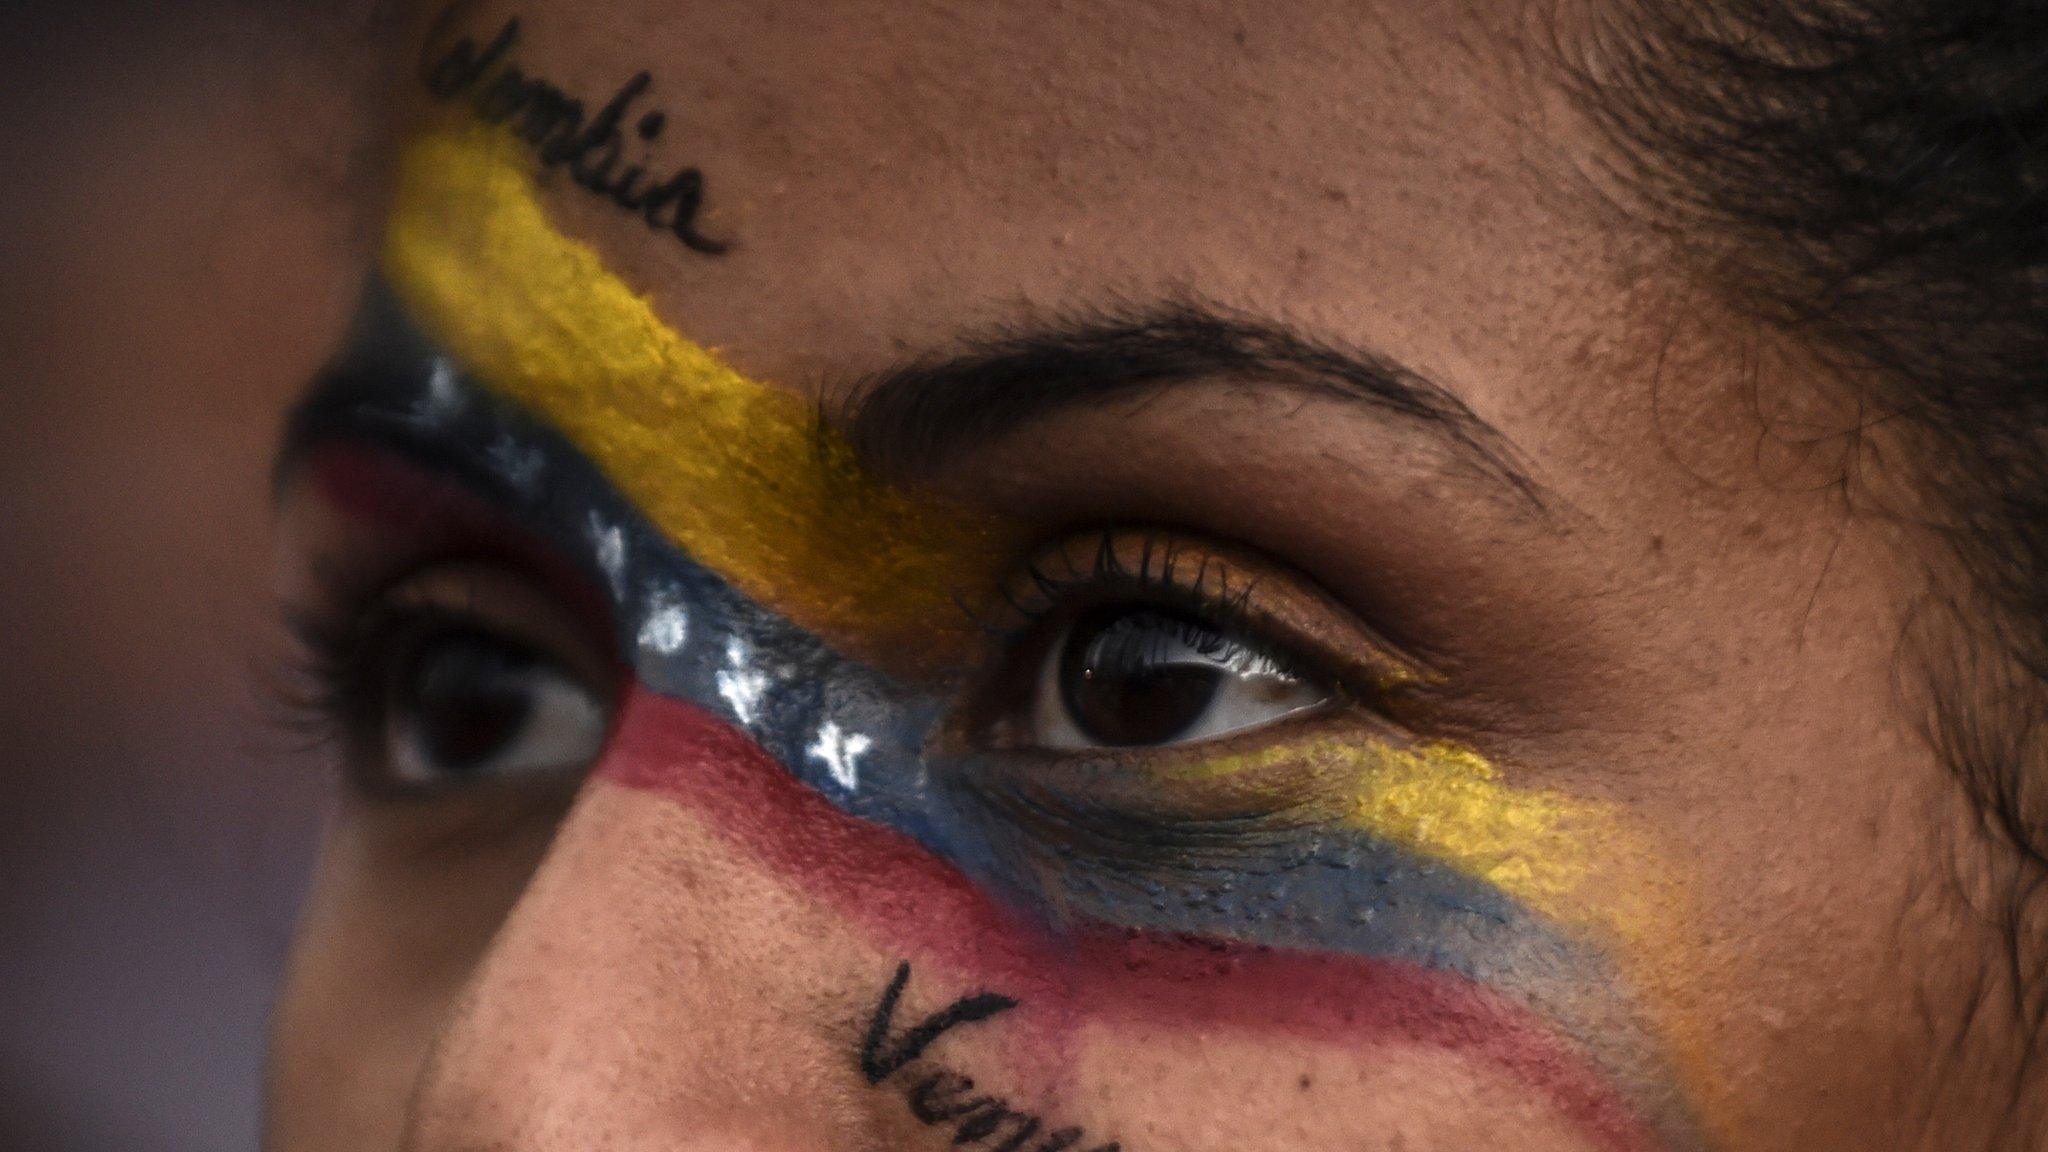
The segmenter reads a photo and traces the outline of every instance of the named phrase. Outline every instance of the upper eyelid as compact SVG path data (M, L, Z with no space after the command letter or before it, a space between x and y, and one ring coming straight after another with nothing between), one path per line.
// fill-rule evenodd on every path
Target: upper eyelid
M543 535L473 476L407 446L341 436L300 452L287 502L314 501L339 514L363 534L349 539L345 550L319 538L312 541L311 593L331 611L358 610L429 569L470 564L517 576L539 591L547 602L615 657L616 609L593 562Z
M1326 684L1351 701L1384 708L1388 719L1404 724L1417 715L1421 696L1444 680L1389 643L1304 576L1295 577L1285 565L1221 542L1211 543L1190 532L1160 527L1100 528L1067 537L1041 553L1005 591L1008 626L983 625L1001 660L1014 657L1019 646L1052 615L1082 604L1082 596L1113 598L1122 594L1189 612L1250 647L1273 651L1305 678Z
M444 631L467 630L530 653L615 707L620 698L614 663L592 647L595 642L554 593L521 571L486 560L436 559L404 566L346 602L333 602L304 613L288 605L293 630L300 638L299 682L281 696L289 724L340 750L350 785L362 795L383 799L416 799L438 794L440 790L395 784L380 769L362 761L363 749L381 737L364 726L382 706L373 699L375 664L389 655L393 644L411 644Z
M1185 536L1162 529L1106 528L1073 536L1027 560L1018 575L998 585L998 593L1007 607L1026 623L1038 620L1076 590L1093 587L1134 589L1167 595L1219 623L1235 625L1245 617L1259 578L1251 574L1232 584L1229 564L1214 550L1202 550L1202 562L1192 580L1183 579L1185 568L1178 557L1199 547ZM1135 540L1140 551L1135 564L1127 563L1114 544L1120 538ZM1078 539L1096 540L1100 544L1084 558L1074 557L1073 546Z

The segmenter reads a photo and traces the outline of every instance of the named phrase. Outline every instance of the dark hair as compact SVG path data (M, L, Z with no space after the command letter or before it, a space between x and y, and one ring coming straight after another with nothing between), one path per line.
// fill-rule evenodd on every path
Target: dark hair
M2033 898L2048 889L2048 683L2048 0L1616 0L1565 62L1592 115L1618 146L1632 211L1674 238L1725 296L1819 354L1865 405L1859 436L1905 437L1913 490L1926 496L1923 520L1947 551L1904 649L1923 673L1929 735L1979 803L1989 835L2011 847L2016 881L1992 911L2007 932L2010 985L2024 1020L2036 1034L2048 1013L2048 952Z

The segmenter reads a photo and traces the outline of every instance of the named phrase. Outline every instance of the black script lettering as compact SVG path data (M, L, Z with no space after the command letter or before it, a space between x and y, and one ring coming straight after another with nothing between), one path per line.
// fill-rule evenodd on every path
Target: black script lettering
M871 1020L859 1053L859 1068L871 1085L877 1085L917 1058L944 1033L957 1027L987 1019L1017 1006L1015 999L992 993L980 993L960 998L908 1030L884 1052L901 995L910 977L910 965L905 962L900 965L882 997Z
M474 104L475 114L486 123L501 124L519 118L513 133L530 144L544 139L557 128L565 115L569 117L571 135L582 116L581 104L545 81L528 78L515 66L509 65L483 89Z
M508 20L488 46L479 54L474 39L463 37L445 54L426 67L421 78L429 92L439 99L450 99L473 85L515 44L519 34L519 21L515 18ZM468 5L459 3L445 9L426 38L429 50L440 41L447 29Z
M974 1078L940 1068L913 1081L905 1091L905 1102L912 1116L926 1127L954 1126L950 1141L952 1147L985 1146L989 1152L1025 1152L1046 1123L1041 1117L1012 1108L1008 1100L991 1094L969 1095L975 1088ZM1016 1000L998 994L980 993L960 998L904 1032L890 1043L896 1012L910 976L910 964L900 963L869 1022L858 1056L859 1067L871 1086L878 1086L916 1060L945 1032L965 1024L984 1020L1017 1006ZM1030 1152L1066 1152L1084 1139L1084 1129L1072 1126L1055 1129ZM1109 1141L1087 1152L1121 1152L1120 1142ZM1009 1127L999 1144L986 1144Z
M991 1097L977 1096L961 1101L960 1097L973 1090L973 1078L950 1072L938 1072L915 1083L906 1093L906 1102L914 1117L926 1125L934 1125L965 1117L994 1101Z
M644 177L644 165L632 164L627 167L621 177L604 190L620 207L635 211L642 207L642 202L638 193L634 191L632 186Z
M471 7L469 0L456 0L436 19L423 47L420 76L429 93L442 100L465 99L479 119L489 124L511 124L512 132L534 149L543 168L566 167L573 183L641 216L651 229L670 232L691 251L720 256L729 250L729 243L704 235L697 222L705 200L704 177L697 167L685 166L667 181L640 189L648 178L646 162L631 164L617 180L611 175L623 158L626 142L620 128L630 109L653 85L652 73L643 70L630 77L605 104L586 120L586 103L555 84L529 75L507 59L520 38L519 19L510 18L482 50L473 37L462 37L442 51L459 16ZM653 108L639 117L634 128L641 140L652 143L666 127L667 113Z
M951 1143L958 1148L979 1143L996 1134L1005 1124L1015 1122L1017 1126L1008 1139L996 1147L995 1152L1017 1152L1039 1129L1040 1121L1031 1115L1014 1111L1002 1100L990 1099L956 1127Z
M657 229L667 228L693 250L710 255L722 254L727 248L726 244L703 236L695 230L694 219L701 206L703 195L703 180L698 170L691 168L683 170L668 182L649 191L641 202L645 217L650 227ZM663 209L671 206L676 210L666 221L661 214Z
M475 102L474 109L479 119L492 124L502 123L519 110L526 98L526 82L524 76L517 67L508 66L489 85L485 86Z
M549 147L552 138L576 136L585 111L580 101L568 96L553 86L535 81L528 85L524 107L520 111L516 134L535 147Z
M628 165L623 175L605 190L616 203L629 210L640 211L645 206L645 200L633 186L645 177L645 166L642 162ZM656 109L642 116L635 130L643 141L651 142L659 135L666 123L665 114Z
M644 70L633 75L579 133L572 134L540 153L541 163L551 166L567 163L574 178L585 187L604 192L604 176L617 158L622 144L618 126L627 109L651 84L651 74ZM600 147L609 148L603 165L593 167L588 162L588 154Z

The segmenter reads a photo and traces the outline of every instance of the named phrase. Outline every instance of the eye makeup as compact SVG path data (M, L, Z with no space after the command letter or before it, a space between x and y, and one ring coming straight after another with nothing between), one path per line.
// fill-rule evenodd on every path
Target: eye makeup
M605 594L621 659L631 676L600 771L608 781L675 797L902 949L1028 987L1074 1016L1118 1016L1275 1028L1332 1040L1386 1035L1470 1051L1541 1090L1607 1148L1693 1144L1687 1105L1657 1071L1665 1028L1629 1002L1630 955L1656 943L1637 905L1593 889L1617 864L1652 871L1655 859L1613 807L1512 784L1475 753L1348 720L1306 715L1239 736L1137 755L1112 748L1065 756L975 742L946 691L873 655L913 647L912 673L961 664L988 643L957 608L964 591L995 584L998 529L878 483L796 396L749 380L667 328L590 250L553 230L513 149L467 128L425 137L409 151L381 283L370 293L359 338L296 417L295 442L343 442L462 485L581 566ZM1337 670L1347 699L1394 700L1429 677L1359 636L1355 666ZM1255 618L1245 586L1219 577L1189 608ZM1026 617L1069 594L1043 574L1016 600ZM1256 598L1300 622L1322 609L1285 593ZM1148 576L1104 596L1158 592ZM1109 537L1108 552L1143 547L1141 536Z
M686 549L754 599L775 604L793 621L850 649L958 653L972 637L957 621L956 596L986 582L994 564L988 525L904 495L869 478L813 407L788 392L749 380L664 325L644 300L604 269L594 251L556 232L535 197L515 142L504 133L475 126L429 134L411 145L404 160L382 266L413 316L461 354L465 368L554 428L594 463L673 545Z

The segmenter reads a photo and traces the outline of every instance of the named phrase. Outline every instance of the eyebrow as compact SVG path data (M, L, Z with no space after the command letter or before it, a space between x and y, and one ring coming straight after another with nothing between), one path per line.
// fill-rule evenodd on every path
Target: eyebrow
M1282 324L1195 300L1166 301L1073 313L1043 323L1005 328L962 342L958 353L920 358L860 380L836 422L859 456L877 471L900 479L925 476L1032 423L1061 413L1144 399L1175 387L1218 381L1276 388L1336 402L1399 422L1425 434L1499 495L1540 514L1550 511L1549 492L1533 478L1515 444L1445 387L1384 355L1315 338Z

